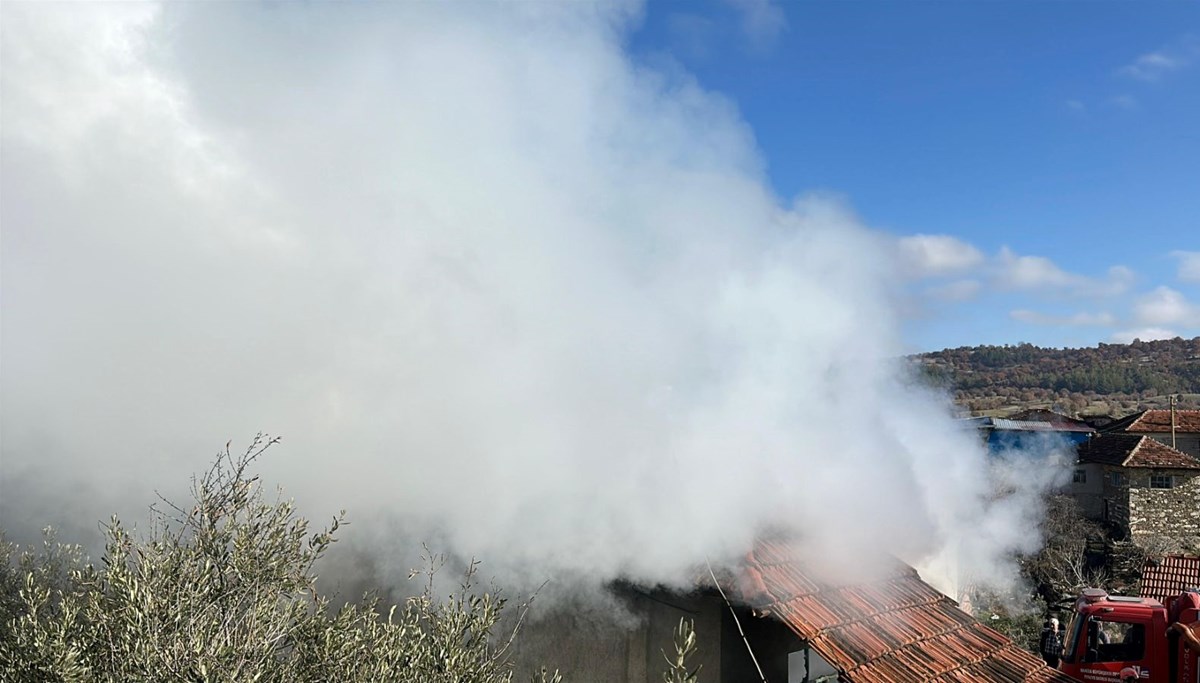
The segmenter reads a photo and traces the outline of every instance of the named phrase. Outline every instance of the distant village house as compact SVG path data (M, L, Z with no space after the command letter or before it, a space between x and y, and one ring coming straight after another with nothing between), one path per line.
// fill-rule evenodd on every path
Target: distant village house
M1118 536L1143 544L1155 538L1163 538L1190 545L1200 538L1200 458L1164 444L1151 434L1123 433L1103 433L1077 447L1077 460L1069 490L1086 517L1106 523Z
M1102 429L1106 433L1120 433L1144 435L1200 459L1200 410L1167 409L1144 410L1109 424Z
M970 417L969 421L979 432L991 452L1001 452L1011 450L1037 450L1049 447L1064 446L1068 447L1084 443L1096 433L1096 429L1087 423L1042 408L1023 411L1004 418L994 417Z

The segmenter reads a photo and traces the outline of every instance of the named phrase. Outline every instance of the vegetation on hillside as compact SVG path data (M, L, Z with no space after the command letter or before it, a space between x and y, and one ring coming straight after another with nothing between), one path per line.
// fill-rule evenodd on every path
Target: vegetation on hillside
M952 390L957 403L977 413L1006 408L1046 406L1063 413L1086 417L1125 414L1142 408L1165 407L1167 395L1178 395L1180 408L1200 408L1200 337L1189 340L1178 338L1170 340L1124 344L1100 344L1096 347L1073 349L1042 348L1026 343L1016 345L962 347L921 354L913 357L925 377Z

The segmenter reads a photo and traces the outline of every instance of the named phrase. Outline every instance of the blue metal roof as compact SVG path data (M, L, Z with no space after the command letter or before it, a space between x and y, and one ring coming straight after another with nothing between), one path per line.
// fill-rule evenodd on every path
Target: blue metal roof
M1096 431L1089 427L1083 427L1069 426L1042 421L1013 420L1004 418L988 417L977 417L966 420L972 423L978 428L990 428L995 430L1018 431L1063 432L1081 432L1088 433Z

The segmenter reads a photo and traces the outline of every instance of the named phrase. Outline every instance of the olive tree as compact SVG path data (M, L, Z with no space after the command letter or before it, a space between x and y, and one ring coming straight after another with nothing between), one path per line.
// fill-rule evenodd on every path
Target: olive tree
M316 566L334 544L345 513L316 529L282 496L268 497L250 465L278 440L259 435L241 455L231 455L228 444L209 470L192 481L191 500L183 505L164 499L152 509L150 529L140 535L114 517L103 527L106 545L98 563L87 562L80 547L59 543L48 529L41 548L19 551L0 536L0 680L7 682L119 683L145 681L289 683L293 682L510 683L515 677L509 654L530 603L511 606L497 590L477 590L477 563L468 563L458 587L448 596L435 595L434 577L445 561L426 549L426 566L409 577L425 573L424 589L398 605L384 606L372 595L335 609L316 589ZM686 662L696 649L691 623L681 623L665 680L695 683L697 678ZM543 669L532 675L532 683L564 683L560 672Z
M41 550L16 552L9 543L0 546L0 679L7 681L121 682L130 681L362 681L507 683L514 676L506 652L517 632L496 633L506 602L498 593L475 591L475 564L470 565L457 592L444 599L434 598L432 579L422 593L386 610L373 598L335 609L316 591L314 565L330 550L343 517L334 518L329 525L315 530L296 512L291 500L267 497L249 466L277 440L260 436L238 457L225 450L207 472L193 481L192 500L185 506L164 500L153 509L151 528L138 537L115 517L104 528L107 543L99 564L86 563L79 548L58 543L49 534ZM428 572L437 571L433 557Z

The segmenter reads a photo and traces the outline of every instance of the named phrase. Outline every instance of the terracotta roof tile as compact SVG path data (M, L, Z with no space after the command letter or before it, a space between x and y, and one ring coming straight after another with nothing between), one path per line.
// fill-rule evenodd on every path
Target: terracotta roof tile
M1179 594L1185 589L1193 589L1200 588L1200 557L1177 555L1167 555L1158 562L1149 561L1144 565L1141 586L1141 596L1158 600L1165 603L1167 598Z
M1200 469L1200 461L1194 457L1146 436L1143 441L1131 455L1125 466L1130 467L1164 468L1183 469Z
M760 541L746 559L739 587L743 601L783 622L840 672L843 680L858 683L907 683L969 681L1068 683L1073 679L1044 666L1041 660L960 610L952 600L922 581L915 570L893 559L883 563L881 575L870 581L836 586L808 574L797 561L804 555L801 546L780 540Z
M1171 411L1167 409L1156 409L1139 412L1121 419L1105 427L1104 431L1121 431L1129 433L1169 433L1171 429ZM1186 433L1200 433L1200 410L1190 409L1175 409L1175 419L1176 431Z
M1200 461L1190 455L1143 435L1123 433L1109 433L1095 437L1077 447L1078 461L1129 467L1167 469L1200 469Z

